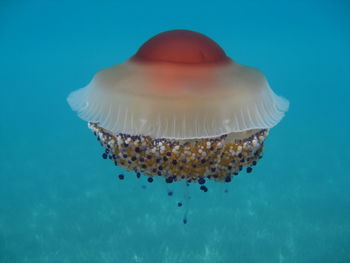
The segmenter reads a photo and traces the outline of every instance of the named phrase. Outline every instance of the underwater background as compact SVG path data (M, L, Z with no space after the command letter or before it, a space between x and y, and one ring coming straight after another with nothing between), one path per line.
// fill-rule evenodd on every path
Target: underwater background
M25 262L134 262L139 263L214 262L350 262L350 158L349 127L350 65L350 2L346 0L290 1L131 1L90 0L86 1L0 0L0 87L1 91L0 156L0 263ZM190 200L187 225L181 223L186 207L177 207L177 202L183 200L184 186L180 183L167 185L160 179L149 184L144 176L137 180L135 175L115 168L112 162L101 159L102 149L85 123L67 105L66 98L70 92L86 85L98 70L120 63L132 56L143 42L155 34L169 29L188 29L204 33L219 43L230 57L239 63L259 68L265 73L274 91L290 100L290 110L280 124L272 129L266 144L264 157L251 174L242 173L229 184L209 183L207 193L202 192L195 183L189 187ZM126 179L122 181L117 179L119 173L125 173ZM174 192L173 196L166 195L169 190Z

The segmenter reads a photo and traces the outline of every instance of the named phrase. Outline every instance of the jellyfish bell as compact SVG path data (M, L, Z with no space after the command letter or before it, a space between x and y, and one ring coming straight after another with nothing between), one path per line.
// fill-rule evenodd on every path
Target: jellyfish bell
M104 159L108 156L119 166L149 176L164 176L167 183L181 180L203 183L205 178L228 182L244 168L249 172L262 155L264 142L270 129L282 119L289 106L288 101L273 92L263 74L256 69L238 64L226 55L223 49L211 39L202 34L186 30L173 30L158 34L145 42L131 59L121 64L100 71L86 87L73 92L68 96L68 101L73 110L77 111L80 117L89 122L89 127L98 138L105 150Z

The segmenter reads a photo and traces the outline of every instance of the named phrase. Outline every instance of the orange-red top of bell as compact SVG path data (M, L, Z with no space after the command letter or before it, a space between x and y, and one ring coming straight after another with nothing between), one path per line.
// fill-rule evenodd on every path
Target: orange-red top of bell
M230 62L232 60L227 57L224 51L215 41L204 35L193 31L185 30L171 30L159 34L146 41L132 58L132 60L147 62L166 62L175 63L198 64L218 63L217 64Z

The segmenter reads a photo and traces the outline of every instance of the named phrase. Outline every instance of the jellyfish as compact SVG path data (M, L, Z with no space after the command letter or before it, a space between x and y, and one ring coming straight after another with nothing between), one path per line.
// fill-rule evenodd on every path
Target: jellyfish
M204 184L209 180L229 182L244 169L249 173L263 155L263 148L270 129L280 122L289 106L289 102L273 92L263 74L257 69L239 64L228 56L218 44L203 34L187 30L171 30L159 34L146 41L130 59L123 63L99 71L87 86L71 93L68 97L68 102L72 109L77 112L80 118L88 122L88 126L104 148L103 159L110 159L118 166L148 177L148 182L152 182L154 177L163 177L166 183L172 183L178 181L197 182L205 193L208 189ZM124 175L119 175L120 179L124 179Z

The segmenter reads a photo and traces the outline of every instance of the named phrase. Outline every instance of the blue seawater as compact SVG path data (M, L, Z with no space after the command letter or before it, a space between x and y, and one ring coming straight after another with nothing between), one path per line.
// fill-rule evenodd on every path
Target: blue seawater
M49 262L123 262L147 263L200 262L284 262L350 262L350 175L349 171L350 24L350 4L348 0L210 1L136 1L88 0L84 1L2 0L0 4L0 86L1 92L0 115L0 263ZM123 171L115 168L112 163L101 158L102 149L86 126L67 105L66 98L70 92L87 84L96 71L124 61L130 57L145 40L158 33L170 29L188 29L202 32L217 41L233 59L240 63L257 67L266 74L273 89L290 100L291 107L284 120L272 130L265 147L265 155L252 174L242 174L229 184L211 183L207 193L198 190L198 186L189 186L190 200L187 225L181 223L186 207L177 207L177 202L183 198L183 184L167 186L158 179L150 185L144 177L137 179L129 172L123 182L115 177ZM169 189L175 192L172 197L166 196Z

